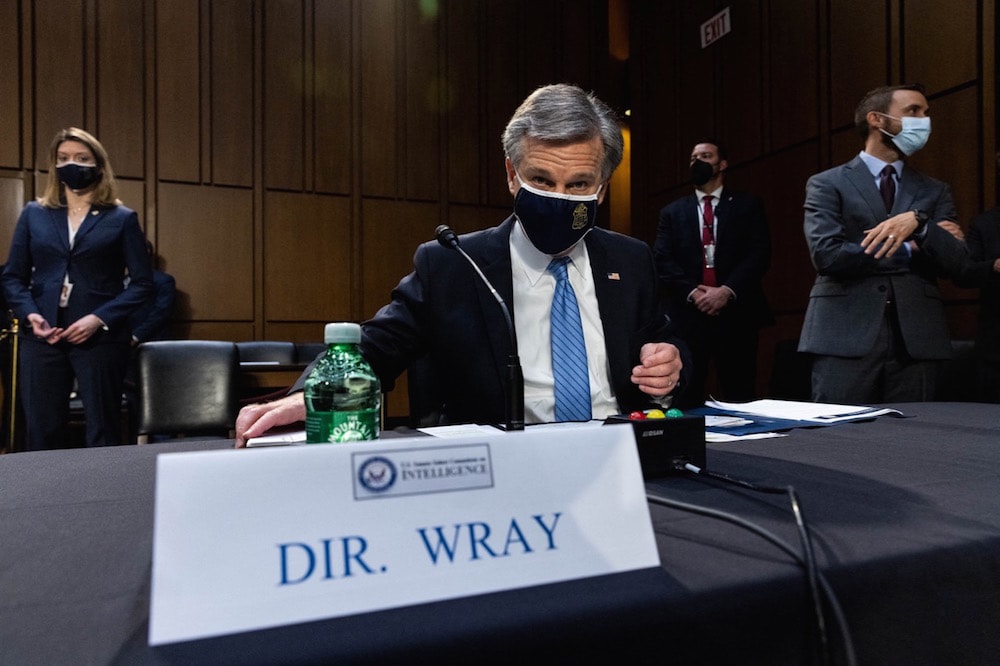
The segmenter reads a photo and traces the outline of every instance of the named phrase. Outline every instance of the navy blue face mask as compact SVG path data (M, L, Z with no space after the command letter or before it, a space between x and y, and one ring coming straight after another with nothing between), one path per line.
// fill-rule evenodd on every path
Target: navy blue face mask
M558 255L569 249L583 238L595 226L600 186L595 194L587 195L559 194L536 189L526 185L519 175L515 174L521 186L515 197L514 213L532 244L542 253L550 255Z
M85 190L98 181L100 177L100 172L99 167L92 165L85 165L74 162L70 162L57 167L57 173L59 180L71 190L76 191Z

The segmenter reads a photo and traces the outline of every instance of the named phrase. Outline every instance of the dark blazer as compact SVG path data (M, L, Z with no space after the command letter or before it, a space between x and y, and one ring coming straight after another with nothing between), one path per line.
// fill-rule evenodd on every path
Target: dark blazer
M155 340L166 339L166 327L173 313L173 308L176 295L176 281L172 276L159 270L153 270L152 274L153 286L153 292L141 307L133 311L129 318L131 333L140 343Z
M892 211L886 211L874 180L863 161L858 156L847 163L811 177L806 185L804 232L818 276L813 287L800 338L799 351L843 357L861 357L873 348L889 297L894 303L907 353L917 360L944 359L951 356L950 336L936 278L958 276L968 261L964 245L933 222L957 217L949 186L904 165ZM903 250L877 261L860 247L864 232L893 215L916 209L926 212L930 218L925 238L917 241L919 248L907 262Z
M962 286L981 288L978 328L976 338L976 350L980 355L993 362L1000 361L1000 274L993 271L993 263L1000 255L1000 206L983 213L976 217L972 222L966 237L966 241L971 261L960 282Z
M737 297L724 309L730 319L757 328L774 323L762 286L762 278L770 266L771 247L768 227L762 200L752 194L737 192L724 188L715 210L717 223L715 263L717 283L732 288ZM699 220L699 203L696 194L692 193L671 203L660 211L654 254L658 276L666 290L668 313L684 327L683 322L700 314L687 300L688 295L702 282L703 246Z
M38 312L54 327L57 323L58 304L64 277L68 274L73 287L67 307L67 324L88 314L95 313L109 328L107 339L129 339L128 315L150 295L152 290L151 268L137 214L125 205L94 209L81 224L76 235L73 250L69 247L66 210L46 208L32 201L23 210L16 225L9 256L1 278L8 301L16 317L26 323L26 315ZM128 290L123 284L126 268L132 277ZM30 326L21 327L30 335Z
M361 349L382 381L384 391L392 388L395 378L416 360L427 354L439 378L446 421L494 423L504 421L506 365L511 348L506 322L494 297L476 276L471 266L457 253L433 241L419 246L414 257L414 270L393 289L391 302L363 325ZM676 344L687 355L682 343L673 338L674 330L658 305L656 279L649 247L640 241L602 229L593 229L585 238L595 281L609 362L611 382L622 412L656 406L630 382L632 368L638 364L639 349L645 342L666 341ZM514 308L509 239L514 219L510 217L500 226L461 236L461 246L478 264L513 312ZM301 387L305 372L296 387Z

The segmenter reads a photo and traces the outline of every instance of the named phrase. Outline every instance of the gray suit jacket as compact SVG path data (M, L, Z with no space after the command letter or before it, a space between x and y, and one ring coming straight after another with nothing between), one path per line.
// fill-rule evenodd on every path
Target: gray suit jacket
M799 350L816 354L858 358L872 350L889 297L894 301L906 350L914 359L941 359L950 357L950 336L937 284L938 276L954 277L960 274L966 259L966 247L933 222L957 217L948 185L904 166L892 211L886 211L873 177L859 156L847 163L811 177L806 185L804 232L817 273L800 338ZM919 249L908 260L903 250L877 261L859 246L865 232L890 216L914 209L925 211L931 220L924 238L917 241Z

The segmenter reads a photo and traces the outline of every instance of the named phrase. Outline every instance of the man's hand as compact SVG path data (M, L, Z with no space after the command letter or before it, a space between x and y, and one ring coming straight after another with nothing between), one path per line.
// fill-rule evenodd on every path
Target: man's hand
M692 301L699 311L705 314L712 316L718 315L733 297L733 293L727 286L717 286L699 285L692 293Z
M33 334L38 338L47 342L50 344L54 344L60 340L64 329L51 327L45 318L37 313L31 313L26 318L32 329Z
M871 255L874 251L874 258L879 259L892 254L906 241L919 226L914 211L907 211L883 221L875 227L864 232L865 236L860 243L866 254Z
M937 223L938 226L948 232L960 242L964 242L965 238L964 232L959 224L953 221L947 220L942 220Z
M679 380L682 364L680 354L677 348L672 344L660 342L644 344L640 351L640 364L633 368L631 380L642 392L655 397L660 397L668 394L675 389Z
M76 345L85 341L94 335L97 331L103 327L103 322L96 315L88 314L75 322L65 329L60 338Z
M297 392L283 398L268 403L249 405L241 409L236 421L235 428L236 437L235 448L245 447L247 439L260 436L272 428L306 420L306 412L304 398L302 392Z
M993 267L993 272L995 272L1000 273L1000 258L998 258L994 260Z

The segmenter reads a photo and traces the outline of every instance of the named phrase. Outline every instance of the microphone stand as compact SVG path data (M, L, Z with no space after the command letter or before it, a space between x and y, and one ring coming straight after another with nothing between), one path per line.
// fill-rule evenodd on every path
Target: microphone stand
M439 225L436 230L437 241L447 248L457 250L473 268L481 280L487 287L500 307L506 323L512 347L512 352L507 359L507 392L505 399L506 431L524 431L524 402L523 373L518 353L516 335L512 318L509 310L502 297L487 278L478 265L460 246L457 235L448 225Z

